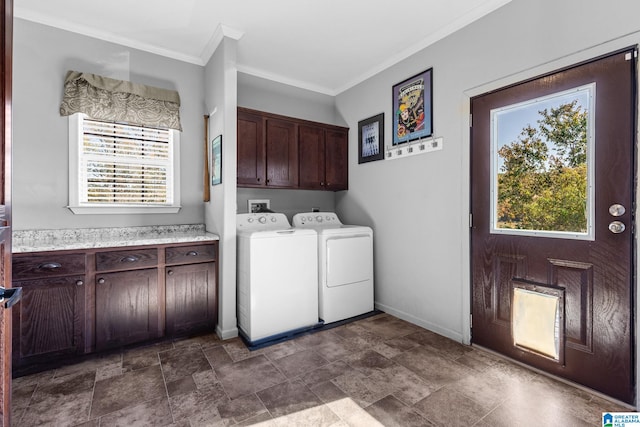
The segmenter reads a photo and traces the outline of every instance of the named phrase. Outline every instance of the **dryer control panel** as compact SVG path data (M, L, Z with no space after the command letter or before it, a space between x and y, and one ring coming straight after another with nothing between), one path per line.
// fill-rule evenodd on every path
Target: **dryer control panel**
M331 212L310 212L306 213L299 213L293 216L293 223L294 227L302 228L303 227L316 227L323 226L340 225L342 224L335 213Z

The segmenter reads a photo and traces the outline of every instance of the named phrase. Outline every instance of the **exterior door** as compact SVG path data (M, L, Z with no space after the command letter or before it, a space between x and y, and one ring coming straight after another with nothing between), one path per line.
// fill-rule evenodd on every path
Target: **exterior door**
M12 51L13 5L12 0L2 0L0 8L2 23L0 50L1 62L0 71L2 78L2 98L3 112L0 116L0 235L0 285L2 289L11 287L11 200L10 195L11 183L10 178L11 128L12 84ZM9 426L11 410L11 315L8 309L10 298L5 298L0 305L0 426Z
M472 342L547 372L584 385L627 403L634 403L633 314L633 255L635 107L635 49L627 49L576 66L472 98L471 191L472 226L471 239L472 285Z

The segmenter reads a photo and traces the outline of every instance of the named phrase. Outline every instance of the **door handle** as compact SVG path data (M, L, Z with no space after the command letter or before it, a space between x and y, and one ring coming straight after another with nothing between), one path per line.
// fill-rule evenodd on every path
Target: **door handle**
M22 287L8 288L0 287L0 303L2 303L4 308L6 309L10 308L14 305L21 299L22 293Z
M625 231L626 226L620 221L614 221L610 223L608 227L611 232L615 234L619 234Z

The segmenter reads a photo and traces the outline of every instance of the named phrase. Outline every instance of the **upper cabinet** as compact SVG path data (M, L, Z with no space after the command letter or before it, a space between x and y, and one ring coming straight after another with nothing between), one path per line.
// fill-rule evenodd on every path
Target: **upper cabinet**
M238 186L264 186L266 182L265 175L265 152L264 129L263 119L261 115L239 110L237 116L237 182Z
M238 107L238 154L237 183L239 187L257 187L290 188L337 191L348 189L348 128L302 120Z
M299 125L299 160L300 188L329 190L333 191L346 190L348 186L348 129L308 125Z
M298 186L298 151L297 124L286 120L282 120L271 118L265 118L266 136L265 140L266 146L266 156L265 160L266 172L266 185L274 187L294 188Z

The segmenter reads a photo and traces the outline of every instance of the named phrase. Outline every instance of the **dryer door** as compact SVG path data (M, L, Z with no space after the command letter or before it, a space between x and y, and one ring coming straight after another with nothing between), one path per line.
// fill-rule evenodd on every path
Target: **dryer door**
M325 285L328 287L336 287L365 281L373 279L373 251L372 236L367 234L328 238L326 244L326 280Z

